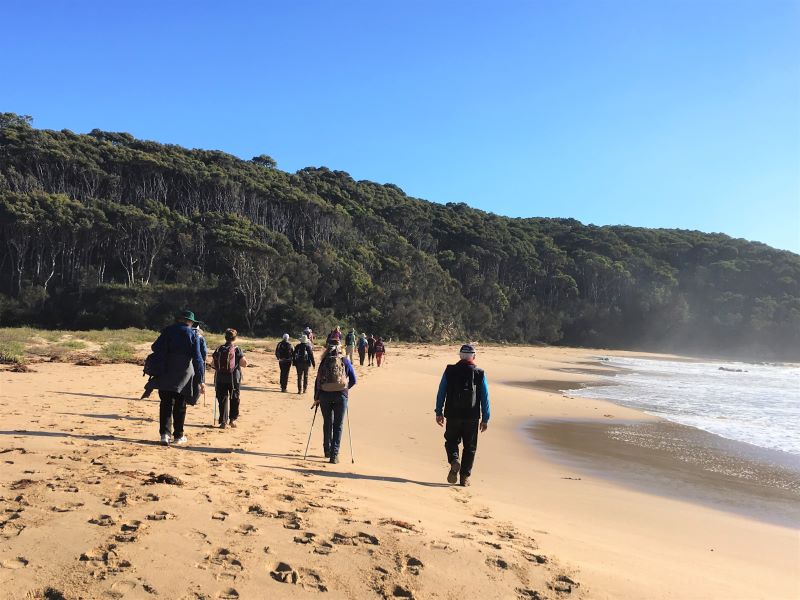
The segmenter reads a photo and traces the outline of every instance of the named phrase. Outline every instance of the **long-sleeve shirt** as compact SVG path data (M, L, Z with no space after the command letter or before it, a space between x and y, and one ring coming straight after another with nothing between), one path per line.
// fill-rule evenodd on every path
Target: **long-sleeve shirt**
M320 376L321 366L317 372L317 376L315 380L315 387L314 396L315 400L318 400L321 393L332 394L340 394L347 398L349 389L356 385L357 380L356 375L351 362L346 357L339 357L343 361L348 379L348 388L340 392L325 392L320 389Z
M488 423L490 416L490 405L488 385L485 374L483 375L481 385L477 386L476 391L476 396L481 408L481 422ZM438 416L443 416L443 412L445 403L447 388L447 377L446 372L442 376L437 395L435 413Z

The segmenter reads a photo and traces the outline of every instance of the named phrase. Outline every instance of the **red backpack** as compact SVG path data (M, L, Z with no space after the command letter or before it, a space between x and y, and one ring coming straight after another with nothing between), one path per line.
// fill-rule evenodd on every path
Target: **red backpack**
M218 373L231 374L236 370L236 346L232 344L220 346L213 355L214 367Z

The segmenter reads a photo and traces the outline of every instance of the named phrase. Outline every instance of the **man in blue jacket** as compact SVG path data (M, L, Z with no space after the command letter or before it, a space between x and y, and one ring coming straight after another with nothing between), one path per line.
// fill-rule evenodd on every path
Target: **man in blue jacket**
M205 374L205 365L202 355L200 339L193 325L199 322L192 311L182 311L177 317L175 323L165 328L151 347L154 355L158 357L157 362L162 365L161 373L152 377L145 386L146 390L158 389L160 399L160 438L162 445L170 445L170 417L174 428L172 440L178 445L187 444L187 439L184 434L184 427L187 403L194 404L198 396L205 392L204 378Z
M323 418L323 444L325 456L331 463L335 464L339 462L338 458L344 419L348 406L349 389L356 385L356 376L351 362L341 354L339 343L331 343L321 358L315 382L314 407L320 406Z
M487 431L490 414L490 408L488 387L484 371L475 366L475 348L470 345L463 345L460 350L460 362L447 366L440 382L435 409L436 421L439 426L445 426L445 447L450 468L447 477L448 483L455 484L460 474L460 486L469 486L471 473L477 448L478 431L483 432ZM463 453L459 462L459 444L463 442Z

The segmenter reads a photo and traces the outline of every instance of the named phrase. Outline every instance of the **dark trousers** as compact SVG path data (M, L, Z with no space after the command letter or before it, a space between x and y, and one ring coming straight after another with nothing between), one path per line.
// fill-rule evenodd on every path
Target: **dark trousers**
M279 361L280 371L280 386L282 391L286 391L288 384L288 380L291 367L291 361Z
M368 364L371 365L372 365L375 358L375 354L374 350L369 350L368 353Z
M298 393L305 392L307 389L308 380L309 364L303 365L296 365Z
M219 424L225 424L236 420L239 416L240 396L240 392L237 386L232 383L224 383L216 382L216 397L219 408Z
M160 435L168 434L172 433L175 439L181 438L184 434L184 426L186 414L186 401L184 397L177 392L159 390L160 406L160 427L159 431ZM174 428L174 432L170 432L170 418Z
M358 348L359 359L360 361L360 365L363 366L365 358L366 349L364 348Z
M320 409L322 413L323 421L323 445L326 456L337 456L339 452L344 420L346 413L348 400L347 396L339 392L320 392Z
M463 442L463 450L461 461L460 474L462 478L470 476L474 461L477 448L478 438L479 419L447 418L444 436L448 463L452 462L459 459L459 444Z

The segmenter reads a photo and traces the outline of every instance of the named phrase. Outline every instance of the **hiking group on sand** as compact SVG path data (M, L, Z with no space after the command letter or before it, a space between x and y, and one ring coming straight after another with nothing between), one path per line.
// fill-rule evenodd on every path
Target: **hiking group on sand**
M298 395L307 393L309 368L317 370L313 388L313 414L309 443L318 411L323 415L323 454L333 465L338 463L345 419L349 422L349 390L358 383L353 364L356 351L362 367L366 356L369 366L380 366L386 362L386 347L382 338L350 330L342 337L340 325L329 333L318 366L314 354L314 331L306 325L295 346L291 345L289 333L285 333L275 349L281 392L287 392L291 367L296 369ZM152 353L145 359L144 374L149 376L142 399L157 389L160 398L159 431L161 445L184 445L189 443L184 431L187 406L193 406L205 392L207 343L193 311L180 312L173 324L165 328L151 346ZM474 346L467 344L460 347L458 362L447 366L440 381L434 409L436 423L444 428L446 458L449 466L446 479L449 483L469 486L479 435L487 430L490 413L489 391L485 372L476 366ZM214 421L220 429L235 428L240 415L242 369L249 365L244 352L236 343L238 332L230 327L224 331L225 342L212 352L215 392Z

